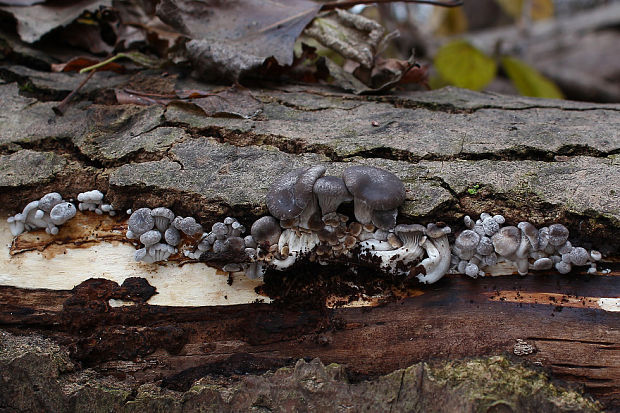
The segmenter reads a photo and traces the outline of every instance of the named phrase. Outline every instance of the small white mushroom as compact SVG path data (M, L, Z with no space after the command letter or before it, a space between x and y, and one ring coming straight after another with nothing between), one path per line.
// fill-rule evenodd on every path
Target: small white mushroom
M132 213L128 221L128 227L131 232L133 237L138 237L146 232L150 230L154 227L154 219L151 214L151 209L147 208L141 208Z
M187 235L192 236L198 233L203 231L202 226L196 222L196 220L192 217L188 217L184 218L180 217L176 217L173 222L173 226Z
M49 215L52 223L55 225L62 225L77 214L77 210L73 204L68 202L62 202L55 205L51 210Z
M161 236L162 237L160 232L156 230L151 230L146 232L140 236L140 242L143 244L147 247L151 246L157 243L161 240Z
M164 236L164 238L167 244L171 245L176 247L180 242L181 238L180 232L175 228L174 227L170 227L165 231Z
M171 223L175 218L175 214L169 209L165 207L157 207L152 210L151 214L154 219L155 226L159 231L164 232L167 230Z
M419 274L416 276L420 282L429 284L437 281L445 275L449 269L451 260L450 255L450 248L447 235L437 238L426 238L422 240L422 247L426 250L427 257L419 264L424 268L425 274Z

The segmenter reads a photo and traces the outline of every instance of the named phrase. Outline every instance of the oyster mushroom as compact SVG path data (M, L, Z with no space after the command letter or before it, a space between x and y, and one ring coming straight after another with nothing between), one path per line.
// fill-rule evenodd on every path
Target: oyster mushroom
M424 251L421 245L425 239L426 227L417 224L407 225L400 225L395 227L395 233L402 242L402 246L398 248L394 248L389 241L367 240L359 244L364 252L381 259L381 267L387 271L404 274L409 271L408 266L418 259L422 257Z
M254 222L251 227L250 232L254 242L259 244L263 243L267 243L267 245L274 245L278 244L278 241L282 232L277 220L272 216L264 216Z
M318 201L313 192L314 183L325 173L325 167L321 166L312 166L314 167L297 168L277 179L270 188L266 196L266 202L270 213L279 220L296 220L297 225L306 228L309 220L318 210L319 206Z
M449 231L449 226L448 229L440 236L436 238L432 238L429 236L422 240L421 244L428 256L413 270L417 272L416 278L421 282L429 284L437 281L443 277L449 270L451 262L451 258L450 247L447 234Z
M405 200L405 189L403 184L398 177L390 172L370 166L357 165L346 168L343 173L343 178L346 186L354 198L354 213L357 221L363 224L368 224L373 222L373 211L388 211L397 209Z
M350 201L354 198L349 192L342 178L331 176L325 176L316 180L313 187L313 191L318 200L322 216L335 212L342 203Z

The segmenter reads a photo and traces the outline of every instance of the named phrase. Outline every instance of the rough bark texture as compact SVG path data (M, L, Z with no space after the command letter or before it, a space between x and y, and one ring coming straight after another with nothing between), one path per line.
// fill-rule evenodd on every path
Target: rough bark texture
M331 308L297 304L284 296L280 303L214 307L162 307L146 303L153 291L143 279L120 285L108 280L90 280L70 291L29 290L0 285L0 326L6 330L0 338L0 410L75 411L94 406L101 411L162 410L295 410L301 398L314 409L418 411L589 411L601 407L618 408L620 381L620 332L617 312L607 311L597 304L600 297L620 297L617 266L620 220L620 106L543 100L476 93L452 88L426 93L397 93L391 96L358 97L319 87L278 86L253 90L246 105L262 110L254 117L206 116L197 108L94 104L85 100L96 95L103 104L111 86L136 81L122 77L95 82L61 118L50 110L79 80L77 75L43 73L3 65L0 77L21 82L0 85L0 203L5 216L53 189L67 198L97 187L120 209L165 205L184 215L194 215L206 226L230 214L247 224L265 212L264 196L274 178L300 165L323 163L335 174L351 163L373 164L394 172L406 183L407 200L400 213L404 221L444 220L458 231L463 214L502 213L513 223L526 219L537 225L565 222L575 244L594 247L606 253L611 275L546 275L469 280L453 275L413 296L371 308ZM554 377L580 385L604 404L597 407L591 400L550 381L534 364L540 365ZM133 300L133 307L110 307L109 299ZM187 81L177 81L177 88L210 88ZM528 364L506 357L505 353L520 354ZM243 113L243 101L234 112Z

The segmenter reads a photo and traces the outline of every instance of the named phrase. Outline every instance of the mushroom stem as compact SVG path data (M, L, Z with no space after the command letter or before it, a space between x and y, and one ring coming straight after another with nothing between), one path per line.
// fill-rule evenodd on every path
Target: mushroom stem
M430 284L435 282L442 278L449 270L451 258L449 242L446 234L438 238L432 239L425 239L422 246L426 251L428 257L423 260L420 265L426 270L426 274L421 274L417 275L418 280L422 283Z

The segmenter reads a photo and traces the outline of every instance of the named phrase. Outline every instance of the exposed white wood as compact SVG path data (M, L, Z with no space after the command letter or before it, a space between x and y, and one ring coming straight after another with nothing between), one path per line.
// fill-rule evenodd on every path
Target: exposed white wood
M135 249L132 245L116 241L95 243L89 246L82 246L78 248L73 245L51 245L40 251L27 251L11 256L9 252L13 239L6 221L2 219L0 223L0 284L23 288L40 288L58 290L70 289L90 278L105 278L121 284L127 277L143 277L156 288L158 293L149 300L149 304L175 306L202 306L225 305L250 303L259 300L270 302L268 298L257 294L254 289L262 282L248 279L242 274L234 274L232 285L228 285L228 275L201 263L187 263L181 266L173 262L161 265L137 263L133 258ZM43 230L38 232L42 238L47 236Z

